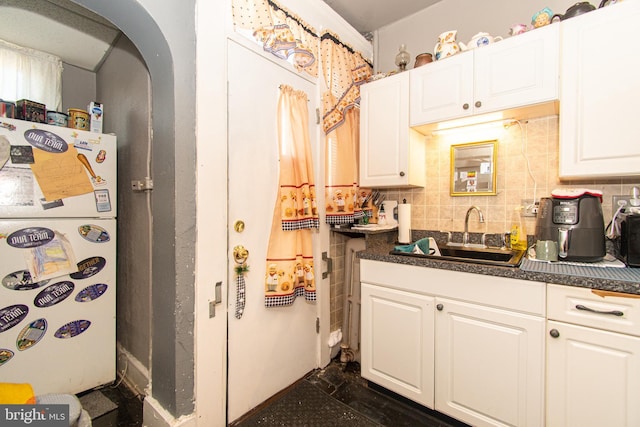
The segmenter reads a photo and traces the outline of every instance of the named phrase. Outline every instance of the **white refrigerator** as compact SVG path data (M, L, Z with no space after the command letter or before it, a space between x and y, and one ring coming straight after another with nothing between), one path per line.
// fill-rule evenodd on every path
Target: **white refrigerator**
M55 393L78 393L115 381L116 360L116 194L117 163L116 136L5 118L0 119L0 382L31 383L36 394Z

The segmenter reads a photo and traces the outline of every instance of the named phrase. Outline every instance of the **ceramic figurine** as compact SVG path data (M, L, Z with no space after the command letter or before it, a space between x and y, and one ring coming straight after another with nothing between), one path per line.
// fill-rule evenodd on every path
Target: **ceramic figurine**
M525 24L515 24L510 27L509 32L510 35L513 36L521 34L529 30L529 27Z
M543 26L547 25L551 23L551 19L553 16L553 12L547 7L546 7L534 14L532 18L532 24L534 28L539 28Z
M434 46L435 60L440 60L447 57L454 55L460 52L460 48L456 42L457 30L450 30L452 31L447 31L440 34L438 43Z
M488 33L484 32L480 32L473 36L470 42L466 46L463 42L458 43L461 50L464 51L473 49L479 47L485 46L494 42L502 40L502 37L498 36L494 37Z

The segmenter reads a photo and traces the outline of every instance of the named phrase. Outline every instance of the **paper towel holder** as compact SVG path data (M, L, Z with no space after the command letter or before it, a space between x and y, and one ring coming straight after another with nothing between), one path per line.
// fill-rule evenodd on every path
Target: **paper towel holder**
M497 140L451 145L451 155L450 196L461 196L496 195L496 154Z

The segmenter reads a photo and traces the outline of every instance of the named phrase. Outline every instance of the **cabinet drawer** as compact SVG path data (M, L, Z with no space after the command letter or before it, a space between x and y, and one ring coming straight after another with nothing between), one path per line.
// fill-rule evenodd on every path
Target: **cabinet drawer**
M549 320L555 320L632 335L640 336L640 295L627 294L551 284L547 284L547 315Z

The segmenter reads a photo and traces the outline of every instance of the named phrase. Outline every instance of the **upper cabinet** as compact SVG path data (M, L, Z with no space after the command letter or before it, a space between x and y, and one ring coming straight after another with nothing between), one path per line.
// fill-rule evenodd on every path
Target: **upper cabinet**
M409 73L405 72L366 84L361 86L360 142L360 186L381 188L388 187L416 187L425 185L425 162L424 137L409 128Z
M627 1L597 10L562 22L562 48L560 104L560 155L559 176L563 178L632 176L640 174L640 147L635 126L638 119L637 102L640 98L640 80L637 75L640 55L640 46L632 43L632 30L640 20L640 1Z
M410 125L414 127L467 116L499 111L545 103L558 100L559 56L559 25L550 25L517 36L425 65L411 71Z

